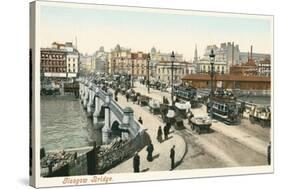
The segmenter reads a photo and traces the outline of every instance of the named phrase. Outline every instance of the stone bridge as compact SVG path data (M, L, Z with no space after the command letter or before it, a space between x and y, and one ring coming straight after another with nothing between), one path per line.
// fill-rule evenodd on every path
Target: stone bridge
M129 107L122 109L114 99L112 93L103 91L100 87L94 84L93 82L86 78L80 78L79 83L79 92L81 100L82 105L86 110L88 117L92 118L94 129L101 134L100 140L95 142L99 145L104 144L109 144L114 138L119 137L123 140L128 140L133 139L139 134L143 131L139 122L134 118L134 114L133 110Z

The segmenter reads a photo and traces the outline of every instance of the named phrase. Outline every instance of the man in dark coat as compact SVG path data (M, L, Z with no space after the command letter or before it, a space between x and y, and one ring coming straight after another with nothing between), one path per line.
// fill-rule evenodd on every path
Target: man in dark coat
M153 144L150 142L150 143L147 147L146 151L148 152L147 156L147 160L150 162L153 161L152 154L154 150Z
M126 95L127 103L129 100L129 93L127 91Z
M165 125L163 131L164 129L164 137L166 141L168 139L169 129L167 124Z
M175 146L174 144L170 151L171 166L171 170L173 170L175 167Z
M141 117L139 117L139 121L138 119L139 123L143 124L143 121Z
M158 142L162 143L162 134L163 134L161 126L159 126L157 134L157 138Z
M137 151L133 159L133 164L134 172L136 173L140 172L139 165L140 167L140 158L138 154L138 153Z
M271 143L270 141L267 149L267 155L268 165L272 164L271 163Z

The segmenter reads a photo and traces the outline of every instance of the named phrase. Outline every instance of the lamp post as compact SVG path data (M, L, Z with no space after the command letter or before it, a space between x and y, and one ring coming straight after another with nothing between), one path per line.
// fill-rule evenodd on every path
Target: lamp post
M174 106L174 80L173 77L174 79L173 72L175 58L174 51L172 51L171 58L171 98L172 106Z
M211 70L210 69L211 84L210 100L211 108L210 110L211 118L213 117L213 93L214 95L213 83L214 73L215 75L214 70L215 55L213 49L211 49L211 52L209 56L210 60Z
M150 65L149 67L150 61L150 53L148 53L147 60L147 81L148 93L150 93L150 86L149 75L149 71Z
M114 58L113 63L113 74L115 74L116 66L116 60Z
M134 86L134 61L132 58L132 67L131 76L132 84L131 85L133 89Z

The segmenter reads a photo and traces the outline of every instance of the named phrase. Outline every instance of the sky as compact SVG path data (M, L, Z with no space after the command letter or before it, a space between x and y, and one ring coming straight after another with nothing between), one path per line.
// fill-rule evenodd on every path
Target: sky
M248 52L253 44L253 51L257 53L270 53L272 45L271 20L259 17L247 16L240 17L233 15L224 16L220 14L197 14L176 12L168 13L164 11L147 11L140 9L127 8L122 10L109 8L99 9L91 7L91 8L51 6L43 5L40 14L41 47L50 47L52 42L75 42L75 37L77 37L77 42L78 50L82 53L92 54L102 46L108 51L113 48L118 44L123 47L132 49L132 51L138 51L149 52L152 47L167 53L174 51L182 54L186 60L191 60L194 56L195 45L197 45L198 52L198 56L202 56L207 45L215 44L218 46L224 42L233 42L239 46L241 52Z

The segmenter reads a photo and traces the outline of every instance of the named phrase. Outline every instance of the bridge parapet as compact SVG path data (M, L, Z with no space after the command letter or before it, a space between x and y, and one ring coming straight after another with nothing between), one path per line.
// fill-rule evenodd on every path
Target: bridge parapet
M96 125L96 129L102 129L102 143L106 144L110 143L114 136L114 129L121 133L119 137L127 140L134 139L142 131L140 123L134 118L134 112L131 108L127 107L123 109L113 98L112 93L103 91L101 88L85 77L84 79L79 79L80 83L80 88L81 100L83 105L87 110L88 114L93 115L94 128Z

